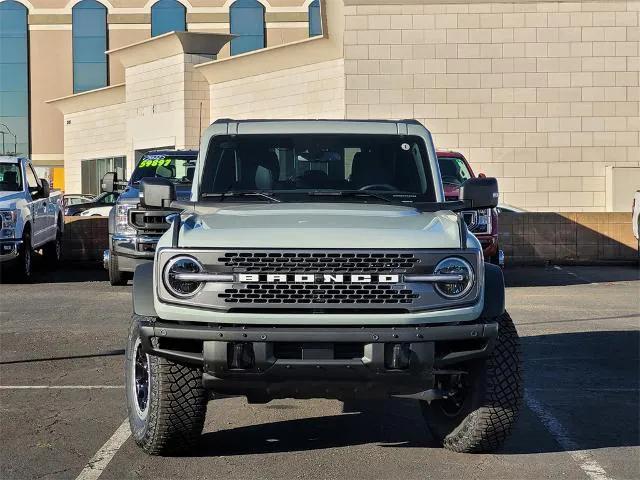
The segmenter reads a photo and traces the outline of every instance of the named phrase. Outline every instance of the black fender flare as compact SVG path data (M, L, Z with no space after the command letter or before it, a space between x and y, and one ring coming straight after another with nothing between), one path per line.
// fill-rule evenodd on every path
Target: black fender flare
M133 281L133 313L137 315L149 317L157 317L154 305L153 282L153 277L154 265L152 261L138 266L135 270Z
M501 315L505 312L505 287L503 273L501 268L493 264L485 263L484 305L481 317L487 319L495 318Z

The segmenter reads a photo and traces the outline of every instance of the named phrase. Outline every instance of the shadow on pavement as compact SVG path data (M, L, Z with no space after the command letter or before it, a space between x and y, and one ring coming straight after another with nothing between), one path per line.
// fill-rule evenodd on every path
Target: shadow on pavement
M640 267L632 265L626 266L571 266L563 267L548 265L549 266L507 267L504 271L505 283L508 288L518 287L583 285L587 284L630 281L640 281Z
M77 263L72 263L63 261L57 268L53 269L46 265L43 259L38 255L34 255L34 269L31 284L58 283L77 283L99 281L108 281L108 273L102 266L96 263L85 264ZM3 284L20 284L24 283L17 277L14 267L10 265L0 269L0 282Z
M580 449L640 446L640 331L606 331L534 336L522 338L527 394L557 419ZM427 431L416 402L402 398L384 401L345 402L343 415L295 419L226 429L204 434L195 456L229 456L312 450L378 443L385 447L439 448ZM564 451L533 411L524 402L520 419L499 455L559 452Z

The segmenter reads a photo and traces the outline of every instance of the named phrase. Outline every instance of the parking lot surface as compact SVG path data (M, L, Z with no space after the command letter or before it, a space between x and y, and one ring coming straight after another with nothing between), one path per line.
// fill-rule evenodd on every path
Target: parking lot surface
M248 405L244 399L236 398L211 401L200 446L184 458L146 457L128 435L123 387L123 354L131 307L131 287L110 287L101 270L74 270L55 273L40 272L32 285L2 284L0 299L0 477L4 479L56 478L147 479L170 478L399 478L403 479L490 478L560 478L573 479L640 478L640 354L640 274L637 267L551 267L506 269L507 306L522 337L525 369L526 398L518 424L502 451L488 455L460 455L438 448L426 430L415 401L405 400L349 404L325 400L278 400L265 405Z

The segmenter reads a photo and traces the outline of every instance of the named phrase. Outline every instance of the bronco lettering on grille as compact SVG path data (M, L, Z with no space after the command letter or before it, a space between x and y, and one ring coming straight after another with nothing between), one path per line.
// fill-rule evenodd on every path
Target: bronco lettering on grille
M400 282L400 276L396 274L238 274L238 281L242 283L307 283L372 283L395 284Z

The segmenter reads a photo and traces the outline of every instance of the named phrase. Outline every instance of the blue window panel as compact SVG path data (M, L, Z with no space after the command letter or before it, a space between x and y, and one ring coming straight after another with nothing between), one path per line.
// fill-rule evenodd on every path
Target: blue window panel
M311 37L315 36L322 35L322 22L321 17L320 4L319 0L314 0L309 6L309 36Z
M22 63L13 64L5 63L0 63L0 91L4 92L11 91L15 92L24 91L25 87L28 83L26 64Z
M106 63L106 57L103 62L96 62L96 60L104 57L104 53L107 48L105 37L82 37L78 43L78 48L75 48L73 52L73 58L74 62L85 63Z
M14 117L23 116L25 113L24 105L28 105L28 97L26 91L19 92L13 91L2 91L0 94L0 116L5 117Z
M75 63L73 71L74 75L74 88L79 92L91 90L104 87L106 85L105 74L107 63Z
M4 150L0 147L0 155L16 153L29 155L29 114L28 91L28 56L27 27L27 10L25 6L15 0L8 0L0 3L0 122L6 125L17 138L17 149L14 150L14 136L8 133L4 133ZM6 131L6 127L1 127L1 131Z
M72 10L73 63L74 93L105 87L107 83L107 74L108 68L106 52L107 48L107 10L105 6L96 0L83 0L75 5Z
M13 37L4 37L0 36L0 58L2 63L26 63L25 61L27 54L27 43L25 38Z
M186 7L176 0L160 0L151 7L151 17L152 37L164 34L173 31L186 31Z
M256 0L237 0L230 6L230 33L238 36L231 40L231 54L235 55L259 49L265 47L264 28L265 30L264 7Z

